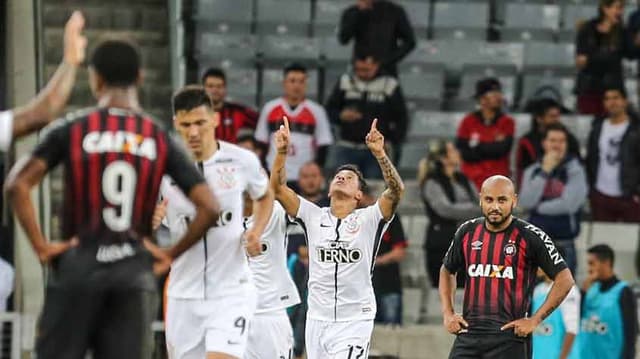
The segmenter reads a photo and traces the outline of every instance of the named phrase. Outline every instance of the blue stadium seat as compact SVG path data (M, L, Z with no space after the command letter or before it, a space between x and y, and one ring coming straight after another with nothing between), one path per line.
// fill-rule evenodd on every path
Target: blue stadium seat
M228 97L231 100L243 103L248 105L255 106L256 102L258 81L258 73L256 69L240 69L234 68L232 69L227 69L226 72Z
M316 36L337 36L337 30L341 17L343 11L352 4L339 0L317 0L316 3L314 20L313 35Z
M426 1L411 1L404 0L400 1L397 1L397 4L402 6L406 13L413 28L416 38L426 38L427 30L429 24L429 20L430 16L429 11L430 4Z
M257 9L256 28L258 34L267 35L308 36L310 30L311 16L311 1L283 0L259 0L257 3Z
M506 14L504 27L501 31L501 37L502 41L553 41L555 33L558 30L560 22L560 7L557 5L549 5L525 3L508 3L506 6Z
M563 7L562 22L563 28L566 30L571 30L576 31L577 27L583 22L591 19L596 17L598 13L597 5L593 4L570 4Z
M467 3L447 2L435 2L433 9L433 19L431 26L433 33L435 39L485 39L489 21L489 4L471 2Z
M328 67L343 69L349 64L352 56L352 45L343 45L339 43L336 36L327 36L320 39L321 48L320 52L324 60Z
M538 90L546 86L553 87L562 97L564 106L571 110L575 108L576 99L573 92L575 84L575 76L571 75L567 76L559 76L552 72L547 73L525 73L523 77L522 86L521 106L525 106L527 102L534 94Z
M213 33L200 33L196 39L195 56L199 62L226 62L237 65L242 64L246 66L252 66L255 62L256 37L249 35L223 34Z
M524 70L541 68L573 70L575 67L575 45L572 43L561 43L529 42L524 45Z
M197 0L195 4L194 19L196 22L198 32L212 32L242 34L249 34L251 30L251 26L253 19L253 0L236 0L232 1L224 0Z
M437 110L441 108L443 94L444 90L445 72L444 65L437 68L433 68L427 71L420 71L414 68L407 71L403 71L399 74L399 78L409 111L413 111L418 109Z
M261 37L258 45L259 51L266 66L282 66L282 62L289 62L294 61L299 62L309 67L313 67L317 66L320 54L319 45L320 41L316 38L312 38L295 36L283 36L271 35Z

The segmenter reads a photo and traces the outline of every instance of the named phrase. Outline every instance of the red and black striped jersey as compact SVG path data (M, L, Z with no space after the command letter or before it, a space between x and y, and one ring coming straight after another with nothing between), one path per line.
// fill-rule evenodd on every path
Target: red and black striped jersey
M220 123L216 130L216 139L232 143L237 143L239 131L242 129L247 129L253 131L255 131L258 119L258 113L249 107L230 102L224 102L222 109L219 111L220 115Z
M157 201L161 180L164 174L169 174L186 194L197 184L204 180L181 147L147 115L116 108L94 108L79 111L55 122L48 128L42 142L34 149L33 156L45 160L49 170L62 163L64 167L64 194L62 232L64 238L78 236L81 241L92 241L100 244L134 240L151 235L151 220Z
M443 262L444 267L452 274L464 269L467 278L464 295L463 316L469 324L469 333L499 333L501 327L511 321L530 316L531 299L536 279L536 273L539 266L552 280L561 271L568 267L549 236L535 226L515 217L505 230L498 232L489 231L486 227L484 218L480 217L466 222L459 227Z

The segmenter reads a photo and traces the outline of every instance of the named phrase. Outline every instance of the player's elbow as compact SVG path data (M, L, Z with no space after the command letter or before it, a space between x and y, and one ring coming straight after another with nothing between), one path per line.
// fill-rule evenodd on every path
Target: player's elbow
M15 203L19 197L20 198L22 194L30 192L27 183L18 177L14 177L9 179L4 186L4 190L10 203Z

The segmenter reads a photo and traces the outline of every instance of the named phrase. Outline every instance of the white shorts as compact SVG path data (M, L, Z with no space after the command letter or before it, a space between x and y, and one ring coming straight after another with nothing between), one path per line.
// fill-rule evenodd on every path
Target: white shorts
M263 359L267 358L280 359L288 359L293 357L293 333L289 318L285 309L270 312L255 314L249 325L249 335L244 359Z
M0 151L5 152L9 150L12 140L13 134L13 113L9 111L0 112Z
M374 324L373 320L361 320L345 322L325 322L307 318L305 335L307 354L307 359L368 359L370 342Z
M167 348L170 359L202 359L206 357L206 353L214 352L227 354L241 359L245 352L248 335L248 327L255 308L255 302L249 298L238 296L212 300L168 298L166 318L166 336Z

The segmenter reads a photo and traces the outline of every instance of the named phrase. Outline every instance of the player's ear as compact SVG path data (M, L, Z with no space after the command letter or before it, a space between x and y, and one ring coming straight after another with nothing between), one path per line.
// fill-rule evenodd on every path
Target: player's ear
M363 196L363 192L360 190L358 190L355 195L355 199L359 202L362 200Z

